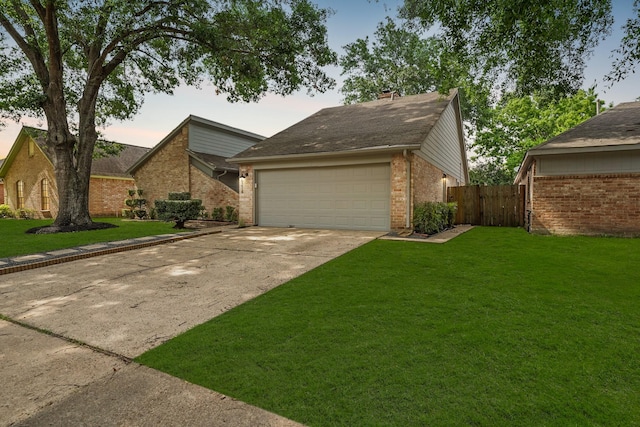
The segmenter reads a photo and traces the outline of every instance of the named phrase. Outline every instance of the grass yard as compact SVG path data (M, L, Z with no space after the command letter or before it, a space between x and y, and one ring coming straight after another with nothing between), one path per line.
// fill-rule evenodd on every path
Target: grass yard
M520 229L498 228L476 228L443 245L393 241L374 241L183 334L138 358L139 362L311 426L523 425L640 425L640 239L532 236Z
M95 222L106 222L118 225L118 228L70 233L61 233L45 235L26 234L25 231L31 228L52 224L53 220L32 220L0 219L0 258L55 250L89 244L155 235L174 233L173 223L150 221L124 221L120 218L96 218Z

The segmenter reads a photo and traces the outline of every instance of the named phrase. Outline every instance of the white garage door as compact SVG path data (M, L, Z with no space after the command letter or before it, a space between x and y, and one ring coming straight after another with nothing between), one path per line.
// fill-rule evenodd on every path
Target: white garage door
M321 167L298 169L274 170L262 170L257 172L257 224L266 226L312 228L378 230L387 231L390 227L390 164L385 164L331 167Z

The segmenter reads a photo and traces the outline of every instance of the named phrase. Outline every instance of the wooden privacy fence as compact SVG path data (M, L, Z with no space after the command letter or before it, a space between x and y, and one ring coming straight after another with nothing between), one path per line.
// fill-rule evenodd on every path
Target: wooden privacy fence
M499 186L476 186L448 187L447 192L447 202L457 202L458 206L455 223L488 226L495 226L516 227L524 225L525 186L516 185L503 185Z

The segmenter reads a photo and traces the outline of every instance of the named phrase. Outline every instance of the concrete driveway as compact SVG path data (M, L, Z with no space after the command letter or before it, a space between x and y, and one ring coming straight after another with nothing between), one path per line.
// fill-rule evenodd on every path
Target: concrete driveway
M142 249L97 257L2 276L0 280L0 315L16 323L0 320L0 424L47 425L83 424L88 425L294 425L290 421L210 391L133 363L129 360L179 334L379 236L377 232L259 228L228 229L220 233Z

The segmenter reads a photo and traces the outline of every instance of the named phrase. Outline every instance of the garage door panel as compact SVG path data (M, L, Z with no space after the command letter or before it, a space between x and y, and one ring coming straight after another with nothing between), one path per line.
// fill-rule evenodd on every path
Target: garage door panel
M258 171L257 204L257 221L259 225L332 228L389 230L390 221L390 164L350 166Z

